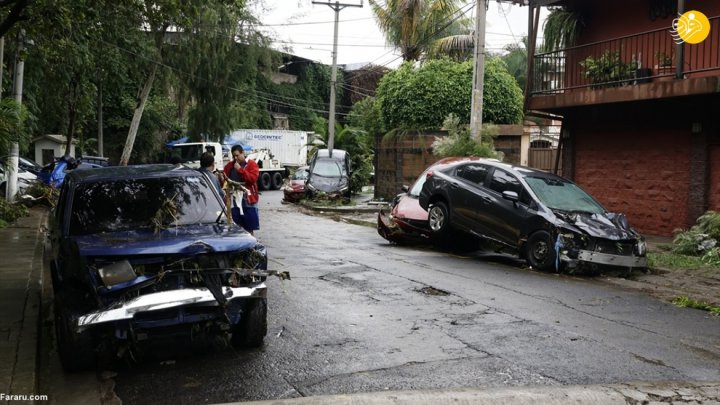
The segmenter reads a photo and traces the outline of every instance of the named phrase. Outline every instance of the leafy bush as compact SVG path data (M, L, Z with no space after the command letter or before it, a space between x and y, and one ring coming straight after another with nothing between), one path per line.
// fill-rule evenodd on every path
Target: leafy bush
M432 143L433 154L443 157L456 156L472 156L496 158L501 158L498 152L494 150L493 141L498 132L497 127L493 125L484 124L481 133L481 142L471 138L469 128L460 124L458 117L451 113L446 119L444 124L444 128L448 129L449 133L448 137L436 137L436 140Z
M429 61L418 67L410 63L406 63L396 70L385 75L380 81L376 94L384 125L386 129L422 130L439 128L449 113L455 114L462 123L469 123L470 117L473 66L471 62L458 63L447 59ZM483 121L498 124L518 124L522 118L522 92L515 80L508 72L504 62L499 58L491 58L486 61L484 79L483 102Z
M19 218L24 217L29 215L28 208L23 205L19 203L10 203L6 200L4 198L0 198L0 228L6 227L8 223L11 223Z

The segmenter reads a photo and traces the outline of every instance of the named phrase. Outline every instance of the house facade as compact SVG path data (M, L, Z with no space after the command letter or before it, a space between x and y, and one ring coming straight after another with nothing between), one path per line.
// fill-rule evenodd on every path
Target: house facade
M600 200L608 209L626 213L632 225L642 234L668 236L677 228L688 228L707 210L720 210L720 55L720 1L656 0L634 1L610 0L538 0L530 2L530 32L536 32L538 19L534 18L539 6L559 6L572 13L580 23L575 44L547 52L534 51L538 33L530 37L532 56L525 106L529 114L562 120L560 143L563 175L572 179ZM710 30L707 39L697 44L676 44L670 31L677 15L696 9L707 16Z

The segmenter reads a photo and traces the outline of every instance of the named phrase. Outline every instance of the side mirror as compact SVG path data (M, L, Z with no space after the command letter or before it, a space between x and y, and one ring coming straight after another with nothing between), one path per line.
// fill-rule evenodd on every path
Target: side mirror
M406 193L409 192L409 186L405 185L403 185L401 189L402 191Z
M502 194L504 199L509 200L515 203L519 201L519 197L517 193L513 191L504 191Z

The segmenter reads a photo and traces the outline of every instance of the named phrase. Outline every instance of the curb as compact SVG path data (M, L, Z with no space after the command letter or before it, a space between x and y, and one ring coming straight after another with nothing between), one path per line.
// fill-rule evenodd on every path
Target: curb
M19 329L18 342L14 368L10 388L10 395L25 395L37 393L39 388L38 362L39 360L38 353L41 322L41 282L43 266L44 236L44 229L47 229L47 212L37 214L32 227L36 233L32 262L26 292L26 298L23 311L23 319Z
M411 404L416 405L453 404L457 405L470 404L564 404L568 403L585 404L671 403L715 403L720 401L720 382L637 382L637 383L576 386L549 386L490 388L486 389L468 388L413 391L397 391L362 393L309 397L251 402L255 404L329 405L334 404Z

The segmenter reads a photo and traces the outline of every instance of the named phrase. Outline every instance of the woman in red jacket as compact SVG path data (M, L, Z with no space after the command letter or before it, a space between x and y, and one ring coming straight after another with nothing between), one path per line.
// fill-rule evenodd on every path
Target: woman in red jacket
M242 227L252 235L259 227L259 215L257 207L259 196L257 182L259 174L259 168L256 162L250 159L246 159L242 145L238 144L231 147L231 152L233 159L224 166L224 172L227 178L235 181L242 182L249 191L243 195L242 200L239 204L235 200L235 195L233 195L232 208L232 214L234 222Z

